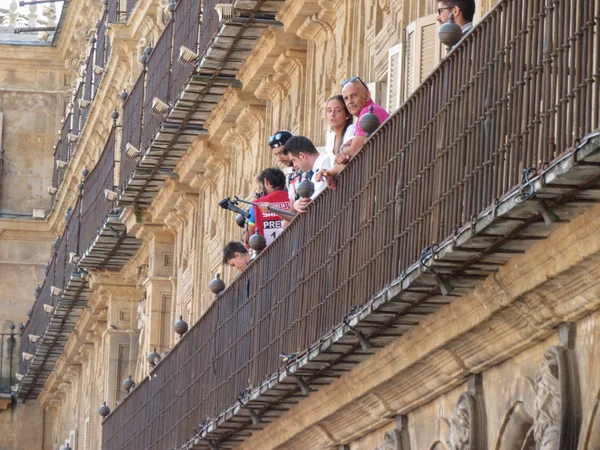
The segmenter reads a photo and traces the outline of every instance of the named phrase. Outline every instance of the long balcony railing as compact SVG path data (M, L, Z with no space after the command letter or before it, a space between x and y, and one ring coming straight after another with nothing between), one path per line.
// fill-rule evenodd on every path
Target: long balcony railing
M21 341L21 351L23 356L19 364L19 372L24 375L19 392L19 398L26 399L32 396L37 396L43 387L45 380L65 345L86 301L85 273L81 271L79 264L82 254L95 238L105 217L114 204L106 192L114 190L115 132L113 127L98 163L85 180L75 206L67 211L67 223L63 234L53 243L54 251L46 270L46 277L30 312L30 318L22 334L26 338Z
M53 178L53 186L58 188L62 182L66 169L66 165L70 158L70 145L68 135L71 130L71 116L69 113L65 118L60 130L60 134L56 146L54 155Z
M139 152L141 148L141 126L143 118L144 88L144 77L139 77L136 83L129 94L123 106L123 114L120 163L120 173L119 182L121 187L128 182L131 174L137 164L139 156L132 153L127 155L126 150L128 143ZM149 110L147 113L152 114Z
M83 82L78 83L69 104L69 111L62 126L61 134L56 145L55 158L55 165L53 169L52 187L59 189L66 171L66 166L60 167L56 165L56 159L68 163L76 148L76 140L69 141L68 134L79 135L83 129L89 115L90 109L100 83L106 63L110 55L110 43L106 35L108 16L106 12L98 23L97 32L93 37L93 44L86 58ZM54 204L54 193L52 203Z
M103 423L103 449L168 449L183 445L203 419L216 416L236 402L242 390L259 384L282 367L278 354L304 350L342 321L352 306L365 303L419 260L424 249L451 236L454 230L520 184L523 168L540 167L600 125L598 114L599 100L600 4L582 0L522 1L502 0L366 144L339 177L339 188L319 196L304 216L295 220L269 248L217 298L211 307L152 372L152 379L144 379Z
M215 8L217 4L225 5L234 4L235 0L205 0L203 9L204 15L202 25L200 32L199 45L199 55L202 56L209 48L209 44L217 32L220 22L219 14Z
M170 78L173 22L170 21L159 38L150 56L147 67L146 82L146 90L144 102L144 109L145 113L143 122L142 133L142 147L145 148L150 144L155 133L162 122L167 112L161 113L157 111L156 105L154 105L155 99L165 104L168 109Z
M20 343L21 358L19 360L19 373L26 374L31 363L30 355L35 355L36 351L36 344L44 334L50 321L52 311L50 307L55 308L57 301L57 297L52 295L51 290L54 283L57 260L57 253L55 249L52 259L47 267L46 277L41 287L41 290L37 293L35 301L30 312L30 319L26 324L22 334L23 338ZM34 336L33 340L30 336Z
M79 248L83 251L90 245L96 236L106 214L113 208L114 200L110 200L110 192L114 190L115 144L115 129L113 128L107 140L105 147L99 160L94 168L84 181L84 194L82 199L81 220L81 230L79 233Z
M107 19L107 14L106 11L99 23L96 39L94 55L95 64L96 68L104 69L109 58L111 49L109 40L106 34L108 24ZM97 69L94 73L94 93L97 91L102 77L103 72Z
M195 53L198 53L198 43L200 23L200 2L193 0L180 0L177 4L174 14L173 46L171 66L171 80L169 88L169 97L172 101L177 98L182 88L185 84L194 70L194 65L182 63L179 59L180 49L183 46Z

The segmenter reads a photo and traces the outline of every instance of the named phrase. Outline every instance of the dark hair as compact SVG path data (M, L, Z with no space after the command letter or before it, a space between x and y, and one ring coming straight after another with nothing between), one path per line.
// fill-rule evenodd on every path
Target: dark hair
M464 17L467 22L472 22L475 11L475 0L439 0L448 7L452 7L457 6L461 11Z
M342 134L343 135L344 135L349 126L353 124L353 117L347 107L343 97L342 95L333 95L327 100L326 105L331 101L334 100L338 101L342 105L347 118L344 127Z
M258 182L264 185L264 180L267 180L275 190L280 189L284 189L286 186L286 178L284 173L280 169L276 168L267 168L260 173L257 178Z
M224 247L223 252L223 263L227 264L229 260L235 258L235 253L246 254L249 252L247 250L241 242L235 241L231 241Z
M311 140L304 136L294 136L286 142L283 152L286 155L291 154L296 157L298 157L300 153L311 154L317 154L318 156L318 152Z

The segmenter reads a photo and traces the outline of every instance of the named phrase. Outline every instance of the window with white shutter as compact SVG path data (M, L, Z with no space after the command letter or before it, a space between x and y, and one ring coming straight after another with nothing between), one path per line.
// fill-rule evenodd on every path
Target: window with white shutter
M400 107L402 99L403 79L402 75L403 51L402 45L398 44L390 48L388 58L388 80L387 103L387 108L388 112L392 113Z
M435 68L441 60L443 56L443 47L438 36L438 25L436 21L436 14L424 16L409 24L406 29L405 49L406 77L406 83L404 91L404 99L408 97Z

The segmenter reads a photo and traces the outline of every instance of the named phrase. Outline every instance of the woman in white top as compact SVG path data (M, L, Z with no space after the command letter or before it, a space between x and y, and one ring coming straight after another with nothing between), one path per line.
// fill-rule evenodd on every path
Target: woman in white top
M333 160L340 151L341 147L349 141L353 139L355 132L355 126L353 123L353 117L348 110L341 95L335 95L328 99L326 106L326 112L328 124L330 125L331 129L327 136L326 143L326 152L330 155Z

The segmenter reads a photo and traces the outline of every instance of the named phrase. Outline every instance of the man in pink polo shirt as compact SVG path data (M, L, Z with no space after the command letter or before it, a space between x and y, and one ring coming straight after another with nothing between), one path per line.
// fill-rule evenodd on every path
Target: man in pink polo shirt
M345 145L342 150L336 157L335 162L337 165L320 175L325 175L329 186L334 188L335 184L333 179L336 175L348 161L352 157L356 154L363 145L366 139L366 134L360 127L359 121L361 117L369 111L369 107L373 105L373 112L379 119L382 124L389 116L389 113L371 99L371 95L369 90L365 83L358 77L352 77L342 83L342 94L347 107L351 114L358 118L355 134L354 138Z

